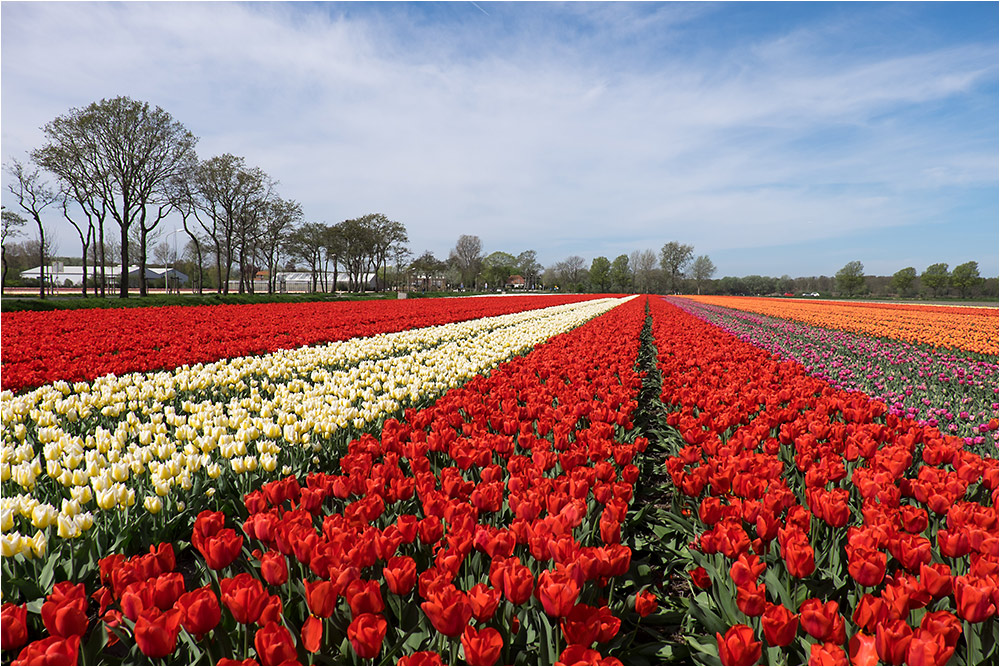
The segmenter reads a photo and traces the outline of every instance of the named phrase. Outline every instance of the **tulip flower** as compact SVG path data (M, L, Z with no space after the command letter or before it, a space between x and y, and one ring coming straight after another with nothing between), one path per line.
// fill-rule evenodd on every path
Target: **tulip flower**
M181 595L177 601L177 607L183 611L182 624L187 631L196 637L200 637L212 630L217 626L221 619L221 609L218 598L209 585Z
M406 595L412 590L416 582L417 575L415 562L412 558L405 556L395 556L390 558L383 569L383 575L386 581L389 591L397 595Z
M445 664L440 655L434 651L420 651L407 656L400 657L397 662L397 667L443 666Z
M896 619L888 621L877 626L875 637L875 644L878 655L882 662L897 665L904 664L909 644L912 639L913 630L904 620Z
M236 577L222 579L220 583L221 593L221 600L239 623L247 624L256 623L269 601L269 597L258 580L253 578L249 573L239 573Z
M812 644L810 647L809 665L849 665L848 656L842 647L829 641L822 644Z
M23 648L16 659L12 664L21 665L47 664L54 665L77 665L79 660L81 638L77 634L66 638L56 636L52 636L32 642Z
M874 636L861 633L856 633L850 640L848 646L848 655L852 664L861 666L872 667L879 664L879 657L876 648L876 640Z
M730 627L725 636L716 633L719 656L723 665L752 665L758 662L762 653L762 643L756 640L752 629L745 625L740 624Z
M164 658L169 655L175 650L177 638L184 613L179 609L172 609L166 612L162 612L155 606L140 613L136 622L134 632L136 644L145 655L154 659Z
M271 621L255 632L254 644L260 663L268 665L277 665L297 660L297 655L293 637L286 627L276 622Z
M766 603L764 612L761 616L761 624L764 637L769 646L787 646L795 639L799 624L799 616L790 612L785 606L778 604Z
M492 665L496 663L503 646L503 640L500 632L493 628L487 627L479 631L475 630L472 626L466 626L461 636L461 641L465 655L465 659L468 664L481 665Z
M652 592L644 590L638 593L635 600L635 608L640 617L644 618L655 612L658 606L658 602L656 597Z
M997 587L995 583L988 580L965 575L956 577L954 581L954 592L958 615L971 623L979 623L997 614L997 606L995 602Z
M437 631L449 637L456 637L460 635L472 616L472 606L466 594L452 587L446 587L433 592L428 600L421 603L421 607Z
M483 583L479 583L472 587L468 592L468 598L472 608L474 618L478 621L482 623L489 621L493 616L501 600L501 591L490 587Z
M539 575L536 590L537 597L541 601L543 608L548 615L557 618L565 617L575 605L580 592L579 585L569 575L566 570L556 571L546 570Z
M374 658L380 654L387 627L387 622L383 616L371 613L362 613L354 618L348 627L347 636L354 651L359 658L366 659Z
M271 550L262 555L260 559L261 565L260 564L261 575L268 584L272 586L282 586L287 582L288 576L288 570L287 559L284 554Z
M5 650L11 651L21 647L26 643L28 638L27 625L27 605L17 605L7 602L0 609L0 636L2 636L2 645Z

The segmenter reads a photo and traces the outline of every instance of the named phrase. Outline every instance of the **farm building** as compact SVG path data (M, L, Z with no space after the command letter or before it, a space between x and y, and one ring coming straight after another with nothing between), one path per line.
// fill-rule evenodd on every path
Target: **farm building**
M45 268L45 277L47 282L59 287L66 286L82 286L83 276L83 266L68 266L58 262L51 266ZM147 267L145 277L148 282L163 281L165 276L169 276L172 285L179 281L180 285L186 285L190 279L186 274L169 267ZM110 284L119 284L121 271L120 265L105 267L105 272ZM39 280L40 267L34 267L20 272L21 280ZM129 267L128 276L131 285L138 285L140 273L140 267L134 265ZM87 266L87 278L92 281L98 272L97 267Z

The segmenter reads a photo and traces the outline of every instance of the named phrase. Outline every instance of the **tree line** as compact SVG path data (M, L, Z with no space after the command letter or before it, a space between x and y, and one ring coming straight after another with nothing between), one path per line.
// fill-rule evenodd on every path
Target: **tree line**
M46 263L55 254L46 223L47 210L58 209L80 239L84 295L91 286L95 295L104 295L115 277L105 275L109 262L122 265L119 294L128 297L127 266L139 264L138 293L147 294L146 272L151 248L162 264L171 259L169 238L164 238L163 221L169 216L179 217L187 240L184 245L197 291L206 288L206 265L215 269L211 281L219 293L228 293L235 277L240 292L254 292L258 276L267 275L266 290L276 292L279 268L300 260L311 268L313 289L327 289L331 266L334 286L341 268L352 290L359 290L371 282L366 277L385 273L390 257L403 251L408 240L405 225L376 212L335 224L305 222L300 203L279 196L276 180L259 168L247 164L245 158L228 153L206 159L197 158L195 136L163 109L124 96L72 109L43 126L44 144L4 166L10 178L8 188L24 214L3 209L3 284L7 284L8 246L33 222L38 240L20 244L21 255L30 249L40 265L39 290L44 299ZM384 289L386 284L375 279L375 288Z

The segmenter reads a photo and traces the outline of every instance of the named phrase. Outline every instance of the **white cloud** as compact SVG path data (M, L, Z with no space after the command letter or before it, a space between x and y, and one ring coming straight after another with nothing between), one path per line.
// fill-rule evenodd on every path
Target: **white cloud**
M949 188L996 186L996 127L986 133L937 116L937 107L961 100L996 78L996 44L966 44L913 53L830 58L815 47L837 38L811 27L752 43L656 57L657 48L715 6L666 5L654 12L606 3L565 8L588 28L579 39L563 39L548 16L524 21L524 31L493 33L488 27L522 8L489 6L468 21L468 34L448 34L442 26L404 26L390 8L366 7L362 16L278 3L3 3L3 160L42 143L39 127L62 112L104 97L125 94L160 105L200 137L199 155L236 153L279 179L281 195L301 201L308 218L332 222L377 209L407 224L415 253L427 248L444 257L460 233L479 233L488 251L536 248L543 263L552 263L571 253L612 255L677 239L695 243L697 251L775 245L775 239L831 240L860 230L925 221L929 211L947 211ZM630 67L620 39L639 39L643 66ZM479 44L475 56L461 57L469 44ZM589 48L612 45L602 54Z

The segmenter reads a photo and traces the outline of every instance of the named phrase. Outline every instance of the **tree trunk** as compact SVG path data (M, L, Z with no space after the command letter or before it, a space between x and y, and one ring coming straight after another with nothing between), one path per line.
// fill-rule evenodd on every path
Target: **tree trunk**
M120 282L119 293L120 298L128 298L129 286L128 263L129 259L128 226L121 226L121 248L120 252L121 256Z

